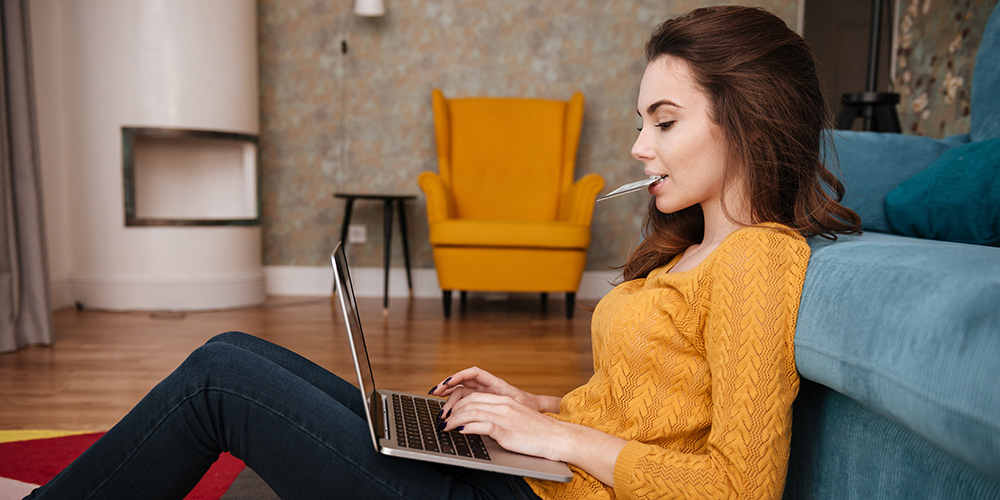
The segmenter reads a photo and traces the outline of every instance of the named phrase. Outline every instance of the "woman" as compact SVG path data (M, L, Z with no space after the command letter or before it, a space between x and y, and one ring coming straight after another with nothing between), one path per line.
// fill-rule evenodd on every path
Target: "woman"
M612 492L626 498L780 498L790 444L791 406L798 388L792 345L795 322L809 251L801 235L857 232L858 216L829 198L820 181L828 183L842 197L842 185L819 162L821 132L827 115L810 51L800 37L772 15L757 9L727 7L702 9L660 25L646 46L647 64L637 103L642 126L631 154L645 165L645 174L664 178L650 187L651 201L645 224L645 239L624 266L624 282L603 298L593 315L595 375L586 385L561 398L539 398L517 390L477 368L458 373L431 393L450 397L446 429L491 435L507 448L570 463L579 472L569 485L528 481L542 498L612 498Z
M111 431L32 498L182 498L223 450L243 459L283 498L636 498L778 498L781 494L789 449L792 406L798 387L791 342L809 250L802 235L857 232L858 217L829 197L822 183L842 197L843 187L819 162L820 141L827 114L817 81L813 57L802 39L771 14L752 8L724 7L697 10L658 26L647 46L647 67L639 88L638 111L643 123L632 153L658 181L649 188L651 199L642 242L625 263L622 282L598 304L593 317L594 377L585 385L561 398L529 394L476 367L461 371L430 390L431 395L449 396L440 425L448 430L491 435L510 450L565 461L575 470L574 480L564 484L453 469L383 456L373 451L354 387L297 355L253 337L234 333L221 335L197 350Z

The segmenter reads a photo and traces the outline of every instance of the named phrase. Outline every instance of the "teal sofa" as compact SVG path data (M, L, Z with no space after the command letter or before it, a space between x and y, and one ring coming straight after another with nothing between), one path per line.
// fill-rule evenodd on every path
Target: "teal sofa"
M989 19L972 78L971 133L940 139L866 132L836 131L833 140L847 194L843 202L861 215L865 233L831 241L815 237L802 296L795 339L796 363L803 382L794 409L792 447L784 499L1000 499L1000 247L1000 79L1000 6Z

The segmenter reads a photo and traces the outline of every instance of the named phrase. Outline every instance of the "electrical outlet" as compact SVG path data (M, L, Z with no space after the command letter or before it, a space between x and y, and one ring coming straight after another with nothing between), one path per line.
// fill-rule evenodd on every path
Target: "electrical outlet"
M367 235L366 226L362 224L350 224L348 227L347 243L352 244L364 244L367 240Z

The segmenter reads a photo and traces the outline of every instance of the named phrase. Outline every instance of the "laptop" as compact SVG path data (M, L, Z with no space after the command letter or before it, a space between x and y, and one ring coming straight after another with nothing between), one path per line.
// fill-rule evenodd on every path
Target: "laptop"
M336 287L354 361L359 387L375 449L385 455L560 482L570 482L573 472L563 463L512 452L503 448L489 436L465 435L455 432L438 432L434 426L445 400L433 397L408 394L376 388L364 340L361 323L342 241L331 255Z

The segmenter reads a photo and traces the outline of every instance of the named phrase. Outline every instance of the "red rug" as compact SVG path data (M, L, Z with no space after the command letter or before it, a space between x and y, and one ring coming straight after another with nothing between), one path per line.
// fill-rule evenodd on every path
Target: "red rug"
M44 484L56 475L100 437L104 433L89 433L43 439L37 439L0 443L0 477L33 484ZM226 453L213 465L204 477L185 499L192 500L217 500L224 495L237 476L245 467L242 461Z

